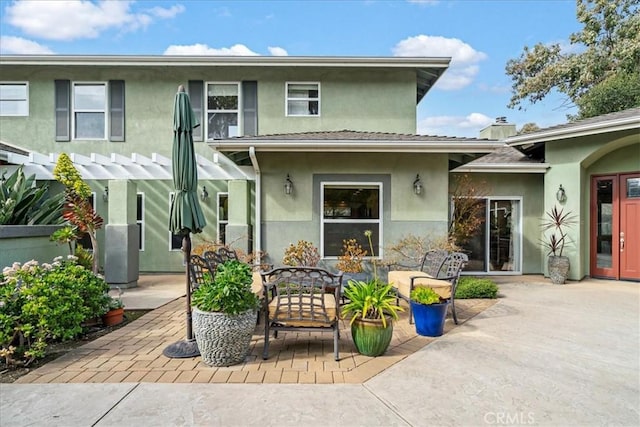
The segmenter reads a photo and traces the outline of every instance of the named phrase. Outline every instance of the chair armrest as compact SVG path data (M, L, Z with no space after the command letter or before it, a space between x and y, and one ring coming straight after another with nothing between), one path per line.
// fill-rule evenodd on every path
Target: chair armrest
M411 265L407 265L398 263L393 263L388 265L389 271L397 270L404 271L416 270L420 270L420 264Z

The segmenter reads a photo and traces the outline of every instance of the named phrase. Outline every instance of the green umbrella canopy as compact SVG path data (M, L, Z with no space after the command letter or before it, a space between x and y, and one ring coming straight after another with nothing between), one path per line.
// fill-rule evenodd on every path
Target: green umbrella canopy
M206 221L198 200L197 189L198 176L192 134L193 129L200 125L192 109L189 97L181 84L175 97L173 125L174 134L172 152L172 164L173 182L175 190L175 196L171 204L169 223L169 228L172 233L183 235L190 233L200 233L206 225Z

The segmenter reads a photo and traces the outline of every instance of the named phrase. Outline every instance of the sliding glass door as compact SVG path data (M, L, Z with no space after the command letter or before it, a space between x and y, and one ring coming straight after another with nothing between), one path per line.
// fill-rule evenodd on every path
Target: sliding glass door
M521 274L521 268L522 235L521 226L521 199L497 198L488 197L476 200L483 207L480 211L480 226L467 241L461 243L462 250L469 256L469 263L466 268L465 272L500 274Z

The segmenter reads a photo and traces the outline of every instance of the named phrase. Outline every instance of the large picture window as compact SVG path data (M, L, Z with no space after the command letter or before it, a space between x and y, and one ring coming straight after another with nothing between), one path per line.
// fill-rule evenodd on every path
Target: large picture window
M286 83L287 98L286 99L286 112L287 116L320 116L320 83L291 83Z
M221 139L239 136L239 112L240 108L239 83L207 83L207 138L210 140L217 139Z
M106 125L107 97L107 88L105 83L74 83L73 86L72 106L73 110L73 135L74 139L106 139L107 129Z
M28 88L28 83L24 82L0 82L0 116L29 116L29 111Z
M374 252L377 257L381 257L382 227L382 183L363 183L349 182L345 183L323 182L321 186L321 233L322 237L321 248L322 256L326 258L335 258L342 254L343 240L350 239L355 239L369 252L369 243L363 232L369 229L372 233L372 240Z

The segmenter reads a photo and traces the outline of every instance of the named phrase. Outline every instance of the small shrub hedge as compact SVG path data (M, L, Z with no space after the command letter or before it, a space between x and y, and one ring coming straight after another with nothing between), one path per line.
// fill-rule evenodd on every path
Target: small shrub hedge
M50 264L31 261L24 264L15 263L10 267L6 267L0 275L0 356L5 359L6 365L15 364L27 365L34 360L45 356L45 350L49 342L73 339L83 331L82 323L89 319L100 316L106 312L110 298L108 294L109 286L103 279L76 262L76 257L70 256L66 261L59 257Z
M497 298L498 288L497 284L489 278L481 278L469 276L464 276L459 279L455 297L458 299L473 299L477 298L484 299L493 299Z

